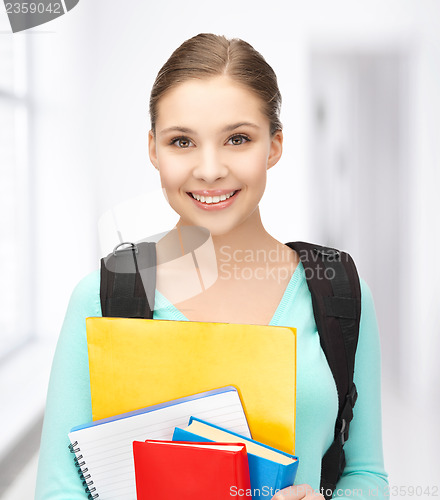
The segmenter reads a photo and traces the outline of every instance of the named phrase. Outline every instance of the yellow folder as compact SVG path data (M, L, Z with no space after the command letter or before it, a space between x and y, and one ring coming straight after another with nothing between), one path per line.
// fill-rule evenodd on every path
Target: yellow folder
M296 328L276 326L142 319L110 318L87 318L87 332L93 419L96 420L201 392L233 384L237 388L241 398L253 439L290 453L294 453L295 433L296 372Z

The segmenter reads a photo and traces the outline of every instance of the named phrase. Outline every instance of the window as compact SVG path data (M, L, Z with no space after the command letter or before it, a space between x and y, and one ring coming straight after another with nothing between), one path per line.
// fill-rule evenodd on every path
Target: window
M27 48L27 36L8 34L3 31L0 35L0 211L1 215L0 234L0 360L12 351L29 340L32 335L32 318L31 295L33 286L32 267L32 256L35 250L31 245L32 239L32 226L31 222L32 204L30 185L29 144L28 127L30 112L30 104L27 92L26 58Z

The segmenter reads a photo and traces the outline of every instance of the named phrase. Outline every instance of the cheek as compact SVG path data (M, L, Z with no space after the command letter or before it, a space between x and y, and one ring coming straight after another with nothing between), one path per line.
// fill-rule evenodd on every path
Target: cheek
M265 182L267 170L267 158L262 151L256 150L240 159L236 164L237 170L241 174L242 178L247 180L249 184L260 184L261 182Z
M170 189L174 189L180 187L187 177L187 169L185 169L184 161L174 158L169 159L161 159L159 162L159 171L162 187Z

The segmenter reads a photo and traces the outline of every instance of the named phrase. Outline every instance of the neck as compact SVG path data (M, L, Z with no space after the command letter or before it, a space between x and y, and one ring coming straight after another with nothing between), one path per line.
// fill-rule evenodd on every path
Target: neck
M232 251L239 250L256 250L263 249L274 244L275 241L265 229L262 223L258 207L252 216L252 221L247 221L239 226L235 227L232 231L224 234L212 234L212 240L217 253L223 249L228 248Z
M248 276L249 269L284 266L290 268L295 262L295 258L291 250L271 236L264 228L257 208L253 214L243 223L227 233L213 234L204 228L179 221L175 228L162 238L156 246L158 267L157 280L157 287L173 304L178 303L201 293L200 280L204 281L202 289L210 288L215 283L222 283L222 280L239 280L241 269L245 268Z
M218 234L214 232L210 235L217 254L222 248L227 247L233 250L261 249L276 243L276 241L265 229L262 223L260 214L258 206L251 216L240 225L235 227L230 232ZM175 228L181 228L185 227L185 223L180 219Z

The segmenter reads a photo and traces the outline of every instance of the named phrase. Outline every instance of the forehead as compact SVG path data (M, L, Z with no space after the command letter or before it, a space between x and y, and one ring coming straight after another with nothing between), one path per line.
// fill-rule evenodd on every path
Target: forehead
M219 76L206 79L196 79L183 82L166 93L158 102L158 110L157 125L159 129L178 124L184 124L188 126L192 123L207 126L215 123L224 125L231 122L248 121L257 121L262 124L268 121L263 112L263 102L253 91L225 76Z

